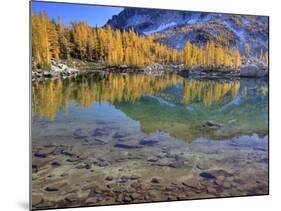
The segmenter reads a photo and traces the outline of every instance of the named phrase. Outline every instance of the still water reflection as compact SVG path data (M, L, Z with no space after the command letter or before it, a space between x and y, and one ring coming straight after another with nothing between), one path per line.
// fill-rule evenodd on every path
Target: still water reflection
M268 132L268 86L267 81L260 79L229 79L203 80L183 78L175 74L170 74L159 76L154 76L139 74L88 74L64 80L54 80L39 82L34 82L32 88L32 116L44 120L56 121L57 114L61 112L71 116L72 114L69 110L70 105L74 102L73 109L88 108L97 102L101 108L107 102L124 113L131 119L139 121L143 131L148 133L158 131L164 131L177 138L190 141L203 136L203 137L215 139L222 139L232 137L243 134L258 134L264 137Z
M32 207L41 209L52 208L160 201L207 198L231 196L260 195L268 194L268 82L261 79L199 79L183 78L175 74L156 76L137 74L87 74L63 80L54 80L33 82L32 87Z

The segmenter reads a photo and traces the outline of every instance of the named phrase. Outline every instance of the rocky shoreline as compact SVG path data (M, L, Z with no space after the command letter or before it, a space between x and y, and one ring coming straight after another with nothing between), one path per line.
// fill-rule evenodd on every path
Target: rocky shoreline
M78 69L68 67L66 64L60 63L55 62L57 61L52 60L51 63L51 70L42 70L40 69L36 70L32 70L31 76L32 80L32 81L37 80L53 79L58 78L65 78L76 75L80 72Z
M161 75L167 73L176 73L184 77L196 77L205 78L228 77L250 77L254 78L267 77L268 75L268 70L266 67L257 65L245 65L241 67L239 71L232 69L222 69L218 70L210 69L204 69L196 67L191 69L186 69L183 64L177 65L168 64L170 65L164 65L156 63L142 68L133 68L126 65L115 66L113 67L108 67L96 64L93 68L89 64L89 67L82 67L81 69L71 68L63 63L58 63L52 60L51 66L51 70L32 70L32 81L39 80L45 80L61 78L63 79L80 74L92 72L100 72L104 73L108 72L117 73L141 73L149 75Z

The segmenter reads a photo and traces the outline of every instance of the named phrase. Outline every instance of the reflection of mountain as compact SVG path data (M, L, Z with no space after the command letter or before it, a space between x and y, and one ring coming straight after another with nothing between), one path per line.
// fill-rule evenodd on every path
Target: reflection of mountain
M246 80L231 82L222 82L190 80L185 80L182 86L173 86L172 90L176 88L182 95L172 96L171 87L161 91L155 96L146 95L135 103L119 103L115 105L132 119L140 121L142 130L147 133L159 131L164 131L179 139L190 141L200 137L216 139L221 139L228 138L243 134L251 134L255 133L265 136L268 132L267 123L268 125L267 114L268 110L267 97L268 95L266 82L246 81ZM218 123L220 127L210 126L205 126L208 121ZM187 105L183 100L190 96ZM189 94L185 96L185 89Z

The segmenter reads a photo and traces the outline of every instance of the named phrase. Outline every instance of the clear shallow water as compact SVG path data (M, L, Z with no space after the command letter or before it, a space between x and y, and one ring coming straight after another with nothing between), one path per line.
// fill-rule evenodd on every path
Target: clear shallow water
M41 208L64 206L64 207L154 201L262 194L268 194L268 82L261 79L187 79L174 74L159 76L151 76L139 74L87 74L64 80L33 82L32 91L32 111L33 185L34 207Z

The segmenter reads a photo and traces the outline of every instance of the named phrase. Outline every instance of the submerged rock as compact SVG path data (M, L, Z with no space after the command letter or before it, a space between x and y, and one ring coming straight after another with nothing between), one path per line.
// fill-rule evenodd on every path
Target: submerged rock
M139 176L135 175L131 175L130 178L130 180L135 180L141 178Z
M62 150L61 153L62 154L66 156L73 157L77 155L75 153L64 150Z
M210 173L206 172L203 172L198 175L205 179L216 179L216 177Z
M121 181L126 182L129 180L129 176L124 175L120 177Z
M135 189L141 189L142 188L142 184L139 182L133 182L130 186Z
M55 184L49 185L43 189L46 191L49 192L55 192L64 187L68 185L67 184L66 182L60 182Z
M130 135L126 133L116 132L112 137L116 139L119 139L124 138Z
M35 208L42 209L49 209L51 206L51 208L55 206L55 202L47 201L42 200L44 201L39 204L35 206L37 207Z
M96 144L103 145L109 143L105 140L100 138L94 138L93 142Z
M97 128L93 131L92 136L108 136L110 134L106 129L102 128Z
M113 146L117 148L129 149L133 149L142 148L142 146L132 143L118 143Z
M139 141L139 144L142 145L149 146L153 146L157 144L159 142L155 140L149 140L143 139Z
M32 205L35 206L41 203L43 200L42 196L38 195L32 195Z
M175 162L170 163L169 162L168 167L173 168L179 168L184 167L184 162L181 161L177 161Z
M56 148L57 147L45 147L40 149L34 153L34 156L38 158L45 158L49 155L55 152Z
M58 188L54 187L46 187L44 190L48 192L53 192L58 191Z
M42 158L46 158L47 156L47 154L45 153L39 152L35 152L34 155L35 157Z
M50 164L54 167L58 167L62 165L58 162L55 161Z
M32 173L37 173L38 171L38 166L33 164L32 165Z
M160 183L160 180L157 178L152 178L151 181L151 183L156 183L156 184Z
M147 160L149 162L157 162L158 160L158 158L156 157L148 157Z
M75 194L72 194L68 195L65 199L66 201L71 203L79 201L81 199Z
M143 199L143 195L141 193L137 193L135 192L130 195L133 200L142 200Z
M98 198L96 197L89 197L91 198L87 198L85 202L88 204L94 204L98 202Z
M81 164L75 167L78 169L87 169L88 170L92 168L92 165L90 164Z
M76 139L82 139L87 137L88 136L84 133L83 133L82 129L78 128L80 129L76 129L73 134L73 137Z
M114 179L113 176L106 176L105 179L107 181L112 181Z
M211 165L208 163L204 162L200 162L196 164L196 167L201 170L204 170L209 169Z
M100 166L98 167L103 167L108 166L112 163L111 162L100 158L98 159L95 161L94 160L94 164Z
M199 182L196 180L192 178L188 179L186 181L182 182L182 186L183 185L187 187L195 188L199 188Z
M211 194L215 194L217 191L215 188L211 187L207 187L207 192Z
M214 122L210 120L206 122L206 126L215 128L219 128L223 126L222 125Z
M133 199L129 196L124 196L123 201L123 202L128 203L126 202L131 202L132 200Z
M216 177L222 176L225 177L229 177L233 176L233 174L228 172L228 171L221 169L217 169L219 170L214 170L208 171L209 173Z

